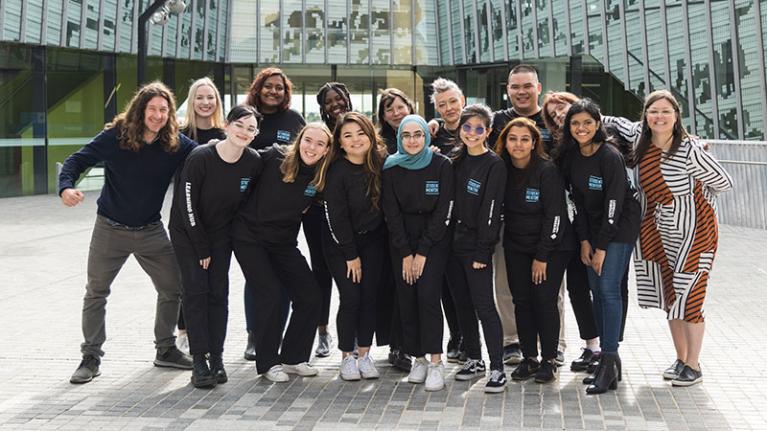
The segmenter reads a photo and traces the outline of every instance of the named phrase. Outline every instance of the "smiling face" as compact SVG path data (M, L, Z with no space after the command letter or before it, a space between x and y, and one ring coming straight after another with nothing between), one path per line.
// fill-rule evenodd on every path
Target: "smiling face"
M539 109L538 104L538 100L542 87L535 74L530 72L521 72L510 75L507 87L508 96L515 111L522 115L531 115L536 113Z
M347 158L354 163L361 164L365 158L372 145L371 139L356 122L351 121L346 123L341 127L339 144L346 154Z
M435 107L441 118L443 118L447 124L455 125L460 119L461 110L462 110L465 104L465 98L457 91L453 89L435 94Z
M512 126L506 138L505 147L511 159L518 162L522 162L522 165L526 165L530 161L532 153L534 147L534 143L532 134L528 128L523 126Z
M581 145L589 144L593 139L600 124L587 112L579 112L571 117L569 126L571 134L576 141Z
M663 98L656 101L650 105L645 113L649 128L654 134L667 135L672 133L676 123L679 119L678 114L671 102L664 98Z
M155 96L147 103L144 114L144 123L147 133L155 135L167 124L169 117L169 105L167 100L160 96Z
M303 133L299 142L299 152L302 162L308 166L313 166L319 162L327 153L329 149L329 136L320 128L313 127L311 128L307 128Z
M217 102L215 92L209 85L201 85L196 91L193 102L193 107L195 114L198 118L208 118L215 113Z
M324 102L323 104L324 110L334 118L337 118L348 111L348 106L343 96L336 91L331 89L326 92Z
M258 132L258 126L256 117L250 114L249 116L243 117L225 125L224 131L229 142L240 148L247 147L251 142Z
M273 112L277 111L285 100L286 92L285 84L281 75L273 75L266 79L262 88L259 93L261 105L261 110L264 112Z
M383 118L392 128L396 130L399 126L403 118L408 115L412 113L409 108L407 104L399 97L395 97L391 103L391 104L385 107L384 114Z
M425 145L425 133L419 124L413 121L411 121L403 126L400 136L402 141L403 148L408 155L416 155L421 152Z
M481 118L477 116L469 117L466 122L462 124L459 132L461 141L465 144L470 151L475 151L481 149L490 133L490 128L485 124Z
M566 115L571 105L572 104L562 101L564 102L560 102L550 103L546 106L547 111L549 115L554 121L556 125L560 128L563 126Z

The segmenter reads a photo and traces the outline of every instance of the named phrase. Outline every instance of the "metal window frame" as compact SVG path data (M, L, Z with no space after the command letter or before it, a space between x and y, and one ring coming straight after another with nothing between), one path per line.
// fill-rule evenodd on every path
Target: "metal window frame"
M602 62L606 71L609 72L611 71L610 63L609 46L609 36L607 27L606 8L606 0L601 0L600 16L602 31L602 48L603 54Z
M82 1L80 9L80 32L79 43L78 48L83 48L85 44L85 31L87 19L86 17L87 11L87 1Z
M466 44L466 32L464 20L464 13L465 9L464 4L464 0L459 0L460 18L459 22L461 27L461 39L463 58L464 63L462 64L467 64L467 60L468 54Z
M492 5L492 0L487 0L485 4L485 19L487 23L487 28L488 46L490 61L495 62L494 42L493 35Z
M761 18L761 10L760 1L753 2L755 10L755 23L757 34L757 47L759 62L760 65L765 65L765 53L763 25L764 25ZM761 95L762 109L762 129L762 140L767 136L767 114L767 72L765 71L765 67L758 67L759 79L759 83Z
M744 124L745 118L743 114L742 94L742 90L739 84L740 80L740 56L738 43L739 37L738 28L736 24L735 2L730 0L728 9L730 22L730 37L732 55L733 75L736 102L737 124L737 129L738 139L744 140Z
M532 14L533 26L532 30L533 32L532 36L533 38L533 54L536 59L540 58L539 41L538 27L537 6L537 0L527 0L530 2Z
M704 10L706 22L706 28L710 30L706 32L707 36L708 48L707 52L709 65L709 84L711 95L712 117L714 133L714 138L720 138L718 99L718 94L717 73L715 64L714 41L713 42L712 7L711 0L704 0L705 9Z
M548 26L549 39L552 49L552 57L557 57L557 53L554 26L553 21L554 21L552 1L546 1L547 6Z
M394 39L394 33L393 29L394 25L394 19L393 4L394 0L389 0L389 8L388 12L389 16L389 23L388 21L389 29L389 43L390 41L389 50L390 51L389 58L389 63L388 61L389 66L394 66L394 46L395 48ZM347 61L351 64L349 56L347 56Z
M104 17L104 0L99 0L98 26L97 45L97 50L102 51L103 47Z
M26 43L26 27L28 8L28 4L27 0L22 0L20 3L20 23L19 42ZM2 38L2 35L0 35L0 38Z
M591 55L590 44L590 38L588 18L588 4L587 0L580 0L582 7L583 26L583 30L584 54Z
M507 1L501 1L500 6L502 23L502 27L504 50L504 62L508 63L509 59L508 29L506 24L507 22L506 9Z
M690 39L689 16L689 10L687 1L682 1L682 16L684 44L686 56L685 57L686 63L685 72L687 83L687 98L690 122L691 120L690 129L694 135L697 133L697 124L695 112L694 84L692 76L692 59Z
M208 35L208 27L209 23L208 17L210 9L210 4L211 0L204 0L205 2L203 18L203 35L202 58L203 62L208 60L208 44L209 40ZM164 28L163 31L164 34ZM163 39L164 42L164 36Z
M623 86L625 91L630 91L630 65L628 57L628 39L626 21L625 1L621 0L619 3L619 8L621 35L623 49L622 52L622 56L624 68L624 73Z
M137 54L137 48L138 28L137 21L140 17L139 6L139 1L133 1L133 15L131 21L132 34L130 47L128 52Z
M306 64L307 37L306 22L306 0L302 0L301 5L302 9L301 10L301 53L302 63ZM303 101L302 104L303 107Z
M667 9L666 0L660 0L660 12L662 24L661 27L663 43L662 42L663 51L663 63L665 79L665 83L667 87L672 87L672 80L669 54L668 31Z
M570 0L565 0L565 11L566 39L566 43L568 48L567 56L573 56L574 50L573 51L572 34L572 27L570 11Z
M522 20L523 22L522 13L522 9L521 0L515 0L517 12L517 44L520 61L525 58L524 44L523 41L524 35L522 27Z
M66 43L66 33L68 8L69 0L62 0L62 10L60 32L60 42L59 46L63 47L67 46ZM4 26L0 25L0 35L4 31L3 27ZM1 11L3 18L5 14L4 9ZM0 19L0 22L4 21L4 19Z
M284 42L283 34L282 29L283 31L284 7L284 0L279 0L278 5L279 8L278 13L277 26L278 24L278 39L279 49L277 59L278 64L283 64Z
M120 33L122 18L121 20L122 4L122 0L116 0L116 11L115 28L114 35L115 39L115 43L113 52L120 52Z
M178 19L176 30L176 44L175 57L180 59L182 33L183 21L183 14L186 13L186 8L185 11L177 15Z
M48 12L48 0L42 0L41 27L41 32L40 41L41 39L40 45L47 45L47 27L46 23Z
M236 87L234 69L230 64L229 68L230 74L230 88L232 99L231 101L232 105L236 104ZM224 57L227 63L231 63L231 38L228 34L225 38L225 50ZM227 12L227 30L231 27L234 6L234 2L228 3ZM221 25L219 19L219 30Z
M652 84L650 80L649 67L650 69L647 36L646 15L646 11L644 1L639 1L639 14L641 34L641 43L643 67L643 80L645 83L645 95L648 95L652 89Z

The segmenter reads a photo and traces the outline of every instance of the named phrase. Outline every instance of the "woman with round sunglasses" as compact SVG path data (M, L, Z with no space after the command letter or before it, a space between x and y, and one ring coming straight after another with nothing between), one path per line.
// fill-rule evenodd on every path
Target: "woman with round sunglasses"
M257 112L250 107L238 106L229 111L224 129L227 138L221 141L213 140L191 152L178 179L171 215L170 234L182 277L182 297L190 348L193 359L192 383L195 387L208 388L228 381L222 359L228 316L229 271L232 249L230 227L238 209L259 176L263 167L261 157L247 146L257 132Z
M386 158L382 179L383 197L383 209L389 231L390 247L402 328L402 349L409 355L415 358L408 376L408 382L417 384L425 383L425 391L436 391L444 388L444 365L442 361L443 316L441 306L441 296L445 267L448 258L450 237L448 228L453 194L453 173L449 159L441 154L435 154L430 148L430 137L427 124L423 118L417 115L408 115L401 120L397 133L398 152Z
M481 321L490 361L490 374L484 390L490 393L504 392L506 384L503 360L503 337L500 319L494 301L492 253L499 237L506 179L506 169L500 157L487 148L492 114L489 108L479 103L463 108L459 125L460 149L456 151L453 159L455 176L454 232L447 272L452 295L456 305L459 322L467 354L467 360L455 376L457 381L469 380L484 375L486 367L481 355L477 316Z

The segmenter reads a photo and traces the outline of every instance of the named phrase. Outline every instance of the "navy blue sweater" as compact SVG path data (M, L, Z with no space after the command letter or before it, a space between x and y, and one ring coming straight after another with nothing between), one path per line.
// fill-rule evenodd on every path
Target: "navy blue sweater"
M196 144L183 134L179 134L179 149L173 153L166 152L158 142L143 146L138 152L120 148L117 128L110 128L101 132L89 143L66 159L59 177L59 196L64 189L74 188L77 180L84 171L100 162L105 164L105 180L98 202L98 214L125 225L135 227L159 221L164 198L172 177Z

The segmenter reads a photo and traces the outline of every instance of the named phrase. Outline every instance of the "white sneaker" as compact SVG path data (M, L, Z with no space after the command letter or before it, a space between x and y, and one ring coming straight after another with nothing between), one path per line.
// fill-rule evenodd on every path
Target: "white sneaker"
M427 376L425 382L425 391L439 391L444 389L444 364L441 362L437 364L431 363L428 364L428 371Z
M421 357L416 359L413 363L411 370L408 376L408 382L416 384L424 383L427 377L427 371L429 364L425 357Z
M282 364L282 368L285 373L291 374L295 374L302 377L309 377L318 375L318 371L314 368L307 362L303 362L298 364L292 365L286 364Z
M341 379L348 381L356 381L361 379L361 375L357 363L357 361L353 355L349 355L344 358L341 365L339 372Z
M380 375L371 357L367 354L358 360L359 371L363 379L377 379Z
M273 366L263 375L266 379L276 383L289 381L289 376L283 371L282 365L278 364Z
M184 353L189 354L190 350L189 349L189 345L188 336L186 332L183 332L178 335L176 339L176 347Z

